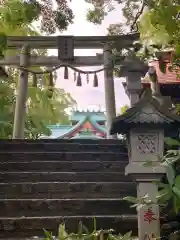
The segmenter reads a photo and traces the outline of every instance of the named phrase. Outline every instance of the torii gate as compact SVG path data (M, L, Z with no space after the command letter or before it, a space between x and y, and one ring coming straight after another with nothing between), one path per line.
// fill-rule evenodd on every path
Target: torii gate
M52 78L52 72L61 67L71 68L78 73L79 79L81 74L95 74L101 71L104 71L105 101L107 120L107 138L116 138L116 136L112 136L109 131L112 121L112 119L116 117L116 112L114 88L113 70L115 65L120 65L121 59L117 59L115 63L112 58L112 48L122 49L131 47L134 41L139 40L139 33L132 34L117 36L65 36L54 36L50 37L46 36L14 37L7 37L7 49L21 49L21 53L20 56L6 57L0 61L0 65L9 66L19 68L21 72L17 92L16 104L13 131L13 139L24 139L24 125L25 119L28 84L28 71L35 75L49 72ZM103 49L103 54L95 56L74 56L74 49ZM31 55L31 49L58 49L58 57L54 56L35 56ZM80 66L100 66L103 65L104 67L96 71L83 71L76 68ZM44 66L51 69L44 72L33 72L28 68L33 66Z

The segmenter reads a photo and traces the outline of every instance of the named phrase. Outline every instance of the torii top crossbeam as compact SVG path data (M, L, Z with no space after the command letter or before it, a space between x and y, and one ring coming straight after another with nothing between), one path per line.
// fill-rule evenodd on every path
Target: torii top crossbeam
M35 56L31 55L29 58L29 65L34 66L56 66L62 62L62 61L68 63L73 64L73 66L99 66L104 63L102 55L94 56L74 56L74 49L103 49L105 45L109 43L111 44L110 48L116 48L120 49L132 47L134 41L137 41L139 38L139 33L133 33L135 34L130 34L115 36L54 36L28 36L24 37L20 36L11 36L7 37L7 49L21 49L24 45L28 45L32 49L58 49L58 57L54 56ZM19 54L15 56L7 56L0 60L0 65L10 66L19 66L20 59ZM68 41L68 47L66 44ZM65 48L66 45L67 51Z
M114 42L115 46L118 47L122 48L132 46L132 42L138 40L139 38L139 33L133 33L135 34L131 34L116 36L68 36L68 37L72 37L74 41L74 48L77 49L101 49L105 43L112 42ZM67 36L61 35L63 36L28 36L24 37L20 36L15 36L7 37L7 46L9 49L20 48L25 44L27 44L31 47L35 49L37 48L40 49L54 49L58 48L58 42L62 40L60 39L65 37Z

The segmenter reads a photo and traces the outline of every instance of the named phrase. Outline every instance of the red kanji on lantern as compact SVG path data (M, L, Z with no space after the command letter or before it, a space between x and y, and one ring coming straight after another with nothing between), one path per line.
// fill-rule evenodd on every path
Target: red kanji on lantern
M148 221L149 223L149 224L154 220L156 220L155 215L151 209L149 207L147 211L145 211L144 216L144 221Z

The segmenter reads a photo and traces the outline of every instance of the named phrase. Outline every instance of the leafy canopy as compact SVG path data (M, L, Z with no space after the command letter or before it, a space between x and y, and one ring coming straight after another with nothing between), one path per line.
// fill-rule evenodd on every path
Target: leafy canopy
M3 0L0 6L0 20L7 23L11 28L23 27L25 25L33 23L35 21L40 21L40 30L42 33L51 34L56 33L56 30L62 31L67 29L69 24L73 23L74 16L72 10L68 5L68 1L64 0L55 0L57 1L49 0Z
M47 75L43 76L43 81L38 81L37 87L32 87L33 79L30 73L29 75L28 98L26 108L25 131L25 137L36 139L43 135L50 135L51 133L46 125L59 123L60 124L68 123L69 119L67 114L66 109L75 103L71 96L62 89L49 88L49 76ZM6 36L36 36L41 34L33 28L32 22L40 17L42 13L36 13L37 7L34 1L28 1L8 0L3 2L0 8L0 27L1 31L0 44L1 58L4 54L7 56L14 56L19 54L19 50L6 50ZM19 78L19 72L17 69L7 68L8 78L0 77L0 108L1 112L0 117L0 138L12 138L12 133L16 96L17 83ZM32 54L47 55L47 50L32 50ZM41 67L37 67L33 70L39 71L42 70ZM41 1L41 4L45 4L45 1ZM43 18L42 23L43 25Z
M142 43L148 48L150 46L156 46L155 50L165 49L169 48L173 49L174 53L172 57L173 63L176 67L180 65L180 8L178 0L117 0L85 0L86 2L91 4L92 6L87 15L87 19L91 22L96 24L100 24L106 15L110 12L116 9L118 3L121 5L123 14L125 20L125 24L122 24L118 18L117 23L109 26L109 34L112 35L121 34L126 31L139 31L141 36Z

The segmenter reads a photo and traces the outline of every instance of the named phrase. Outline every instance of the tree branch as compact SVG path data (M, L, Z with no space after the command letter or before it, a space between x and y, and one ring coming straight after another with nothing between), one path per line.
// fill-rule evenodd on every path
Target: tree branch
M142 1L142 5L140 9L136 15L134 20L131 26L131 30L132 32L135 28L135 25L138 31L138 29L137 22L140 17L142 14L146 5L144 1Z

